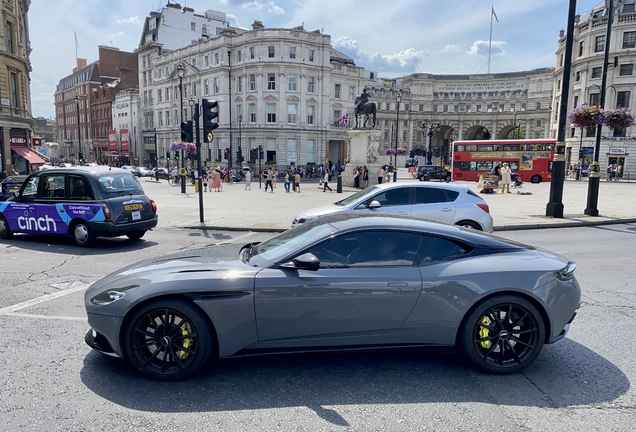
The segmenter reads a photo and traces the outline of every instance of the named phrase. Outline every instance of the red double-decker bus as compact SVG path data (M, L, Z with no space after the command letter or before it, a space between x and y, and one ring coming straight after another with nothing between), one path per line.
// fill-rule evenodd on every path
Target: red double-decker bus
M497 163L507 162L513 173L518 173L523 181L529 181L533 183L551 180L551 167L554 155L556 139L513 139L511 140L486 140L454 141L453 146L453 161L452 172L454 180L462 181L477 181L481 173L490 172Z

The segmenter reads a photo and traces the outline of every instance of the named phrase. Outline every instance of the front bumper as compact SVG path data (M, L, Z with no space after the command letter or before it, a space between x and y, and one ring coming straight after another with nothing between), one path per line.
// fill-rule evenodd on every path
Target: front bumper
M92 348L102 353L114 357L119 358L121 357L113 352L112 348L105 337L97 332L97 330L91 329L85 334L85 342Z
M102 236L113 237L139 231L146 231L156 227L158 221L158 217L157 215L152 219L144 220L136 222L132 222L123 224L115 224L109 221L103 222L90 222L89 224L90 228L94 231L97 236Z
M119 339L123 318L96 314L94 313L87 313L90 329L85 336L85 341L91 348L113 357L123 358L123 354Z

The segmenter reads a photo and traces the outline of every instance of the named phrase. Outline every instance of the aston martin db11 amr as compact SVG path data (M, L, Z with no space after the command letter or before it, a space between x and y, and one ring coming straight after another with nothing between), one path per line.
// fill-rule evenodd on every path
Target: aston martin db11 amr
M163 256L126 267L93 283L84 294L90 328L84 340L93 348L109 355L126 359L145 376L160 380L181 380L197 372L209 359L258 354L325 350L420 347L458 350L479 369L496 374L514 373L532 364L544 346L564 338L579 306L581 290L573 274L576 265L564 257L551 252L473 230L409 218L365 215L333 215L322 217L282 233L262 243L215 246Z

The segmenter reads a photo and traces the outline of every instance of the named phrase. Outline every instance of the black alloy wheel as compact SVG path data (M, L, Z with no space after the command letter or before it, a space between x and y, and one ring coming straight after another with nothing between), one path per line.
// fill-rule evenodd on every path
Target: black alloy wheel
M510 295L503 295L489 299L476 307L466 321L462 331L461 340L462 349L467 357L479 368L489 373L500 374L514 373L529 366L537 357L541 351L545 341L545 327L541 314L530 302L522 298Z
M125 328L124 342L126 355L136 369L149 378L166 381L173 381L188 378L199 370L208 358L212 349L213 340L210 329L203 314L194 306L185 300L177 299L162 299L149 303L136 311Z
M3 215L0 215L0 239L8 239L12 238L13 234L10 229L8 223Z

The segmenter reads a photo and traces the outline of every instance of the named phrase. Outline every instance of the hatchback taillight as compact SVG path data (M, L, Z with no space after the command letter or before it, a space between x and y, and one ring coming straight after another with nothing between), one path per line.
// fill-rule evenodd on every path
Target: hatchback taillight
M487 213L489 213L489 206L484 202L479 203L475 204L480 208Z
M104 204L103 203L102 208L105 218L105 220L110 220L111 218L111 214L110 210L106 204Z
M155 202L153 201L155 200L150 200L150 202L153 212L156 213L157 211L157 207Z

